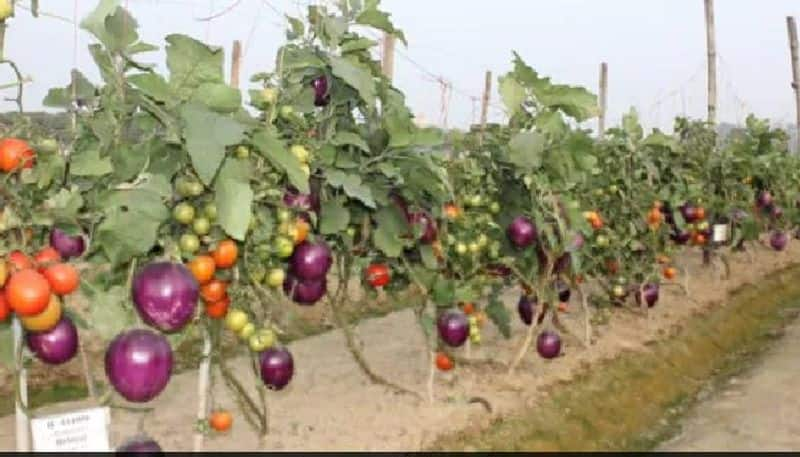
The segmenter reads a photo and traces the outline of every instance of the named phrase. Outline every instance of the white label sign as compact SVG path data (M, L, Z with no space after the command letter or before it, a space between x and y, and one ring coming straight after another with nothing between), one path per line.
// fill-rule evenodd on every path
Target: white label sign
M715 224L713 227L712 241L720 243L728 241L729 235L729 224Z
M108 430L110 423L110 413L108 407L89 409L56 415L48 416L31 420L31 428L34 451L41 452L87 451L106 452L110 451L109 436Z

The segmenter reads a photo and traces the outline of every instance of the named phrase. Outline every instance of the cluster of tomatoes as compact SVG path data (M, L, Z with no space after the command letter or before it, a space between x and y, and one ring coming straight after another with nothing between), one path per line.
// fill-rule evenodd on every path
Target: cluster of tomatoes
M71 264L66 262L55 248L48 246L38 252L32 259L22 251L12 251L4 262L0 262L0 315L0 322L8 319L12 312L18 316L23 328L31 332L46 332L54 328L62 318L62 298L77 290L80 282L78 270Z
M490 214L497 214L501 210L499 203L495 202L486 203L481 195L467 196L463 201L463 209L454 203L449 203L444 206L443 213L448 222L447 231L444 239L450 254L457 258L477 258L485 256L493 260L499 258L501 244L497 241L491 241L487 234L490 230L493 222L492 217L482 210L487 208ZM464 217L467 212L473 213L468 217ZM441 245L435 245L435 249L441 249Z
M219 242L211 252L195 256L187 263L187 267L200 285L200 295L204 302L206 314L213 319L223 319L227 314L230 303L230 299L227 292L228 282L217 276L218 271L228 269L235 265L238 258L238 247L233 240L228 239Z
M201 241L211 232L212 224L217 220L217 206L212 202L207 202L199 209L187 200L192 199L197 199L203 196L205 192L204 184L193 178L181 177L176 180L175 186L178 195L186 199L176 205L173 209L173 217L176 222L188 228L179 238L179 247L184 254L191 255L199 251L201 247Z
M470 302L464 302L459 305L461 310L467 317L469 328L469 338L471 343L476 344L481 344L481 328L486 322L487 318L484 312L476 309L474 303ZM442 351L436 353L434 362L436 367L442 371L451 371L455 366L455 361L446 353Z

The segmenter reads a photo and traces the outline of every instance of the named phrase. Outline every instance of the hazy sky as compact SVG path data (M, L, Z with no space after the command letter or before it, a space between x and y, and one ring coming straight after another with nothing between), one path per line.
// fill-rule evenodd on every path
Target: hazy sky
M455 89L449 101L449 125L467 126L479 113L473 98L480 97L486 69L500 75L510 68L511 50L517 50L535 69L559 82L581 85L596 90L600 61L609 62L609 123L614 123L632 106L636 107L646 125L669 128L675 115L705 116L705 41L703 0L383 0L382 7L392 13L395 24L404 30L410 43L407 49L398 46L395 83L406 92L412 109L433 123L441 121L441 99L439 85L406 58L412 59L430 72L451 81ZM785 123L795 119L785 16L800 15L799 0L716 0L719 61L720 120L732 122L742 121L749 111ZM170 33L184 33L230 49L233 39L242 40L244 46L243 83L254 72L272 68L277 46L283 41L283 19L275 10L296 15L303 0L243 0L228 13L208 23L197 20L235 4L236 0L120 0L140 22L140 33L146 41L163 46L163 37ZM86 48L92 37L80 30L77 35L70 21L48 17L32 18L29 12L19 8L7 31L6 52L34 82L26 86L26 110L41 110L41 100L49 87L66 85L70 68L76 65L94 81L98 76ZM75 15L80 21L96 4L95 0L40 0L40 10L71 20ZM163 65L163 53L152 53L148 60ZM491 119L502 119L502 112L493 108ZM4 111L13 107L9 102L2 102ZM11 76L3 71L3 83Z

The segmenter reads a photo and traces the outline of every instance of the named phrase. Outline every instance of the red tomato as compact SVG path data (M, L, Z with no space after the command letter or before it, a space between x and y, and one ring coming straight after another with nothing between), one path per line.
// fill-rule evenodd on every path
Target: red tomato
M7 319L11 312L10 306L7 301L4 293L0 290L0 323Z
M20 251L17 250L10 253L8 257L8 263L10 267L11 272L20 271L26 269L32 268L33 264L31 260L27 255Z
M224 318L227 314L229 306L231 301L227 295L220 300L215 302L205 304L206 314L210 317L214 319L220 319Z
M383 264L371 264L366 270L366 279L368 283L374 287L383 287L387 285L390 281L390 271L387 265Z
M79 275L77 269L70 264L64 263L58 263L46 267L42 272L49 283L54 293L58 295L67 295L75 291L79 285Z
M38 265L36 266L40 268L49 266L51 264L56 263L61 261L61 256L55 248L48 246L39 251L34 258L34 262Z
M440 352L436 354L435 363L438 369L442 371L449 371L454 368L454 363L450 357L444 353Z
M6 138L0 141L0 170L7 173L14 172L21 168L32 168L35 160L35 153L28 144L23 140L15 138Z

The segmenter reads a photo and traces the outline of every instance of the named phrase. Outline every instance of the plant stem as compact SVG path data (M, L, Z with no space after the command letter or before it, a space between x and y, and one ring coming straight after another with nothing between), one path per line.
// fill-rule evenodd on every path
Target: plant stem
M211 348L212 350L211 338L208 329L203 327L203 342L202 357L198 371L198 390L197 417L198 423L207 419L208 412L209 383L211 364ZM201 429L195 429L194 444L193 448L194 452L202 452L204 445L204 441L205 435Z

